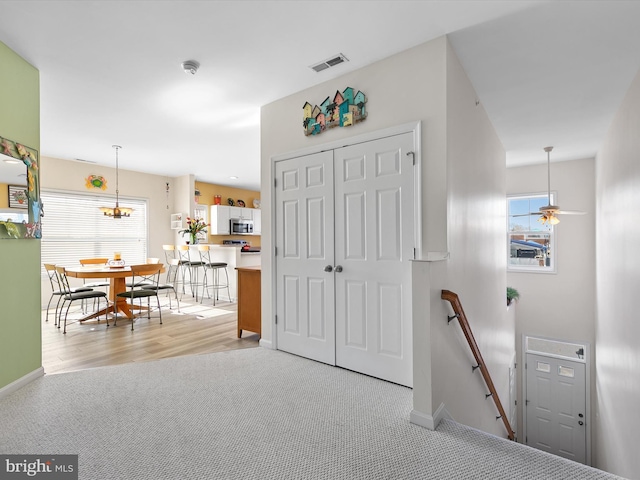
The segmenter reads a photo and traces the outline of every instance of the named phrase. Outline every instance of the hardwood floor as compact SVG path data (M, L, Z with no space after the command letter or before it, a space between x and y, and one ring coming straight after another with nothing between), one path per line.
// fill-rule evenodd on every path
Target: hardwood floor
M237 339L237 303L220 303L213 307L210 302L204 306L180 302L180 314L169 309L163 298L162 315L163 324L160 325L157 311L152 312L150 320L144 316L135 320L133 332L128 318L120 317L116 326L109 320L111 326L107 327L103 317L100 321L92 320L81 323L69 323L72 317L77 318L81 313L77 310L69 314L66 334L54 326L52 309L49 321L45 322L45 311L42 316L42 364L47 374L67 372L76 370L187 355L200 354L258 346L259 335L244 331L241 339Z

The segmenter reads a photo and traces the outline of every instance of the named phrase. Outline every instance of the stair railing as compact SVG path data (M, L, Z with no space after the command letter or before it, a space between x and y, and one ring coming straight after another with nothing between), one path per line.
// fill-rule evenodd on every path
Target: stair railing
M496 416L496 420L502 419L510 440L514 440L515 436L494 385L490 374L483 359L482 355L473 335L460 301L457 294L448 290L442 290L441 297L444 300L449 301L455 313L453 316L448 316L448 323L457 318L473 354L477 364L471 368L473 372L479 369L489 390L489 394L485 394L485 399L490 397L493 399L500 416Z

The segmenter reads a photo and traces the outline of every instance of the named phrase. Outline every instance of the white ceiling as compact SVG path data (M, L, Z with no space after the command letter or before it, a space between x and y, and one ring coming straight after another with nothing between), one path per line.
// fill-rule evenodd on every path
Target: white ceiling
M258 189L260 164L259 113L260 106L447 33L506 149L508 166L545 162L544 146L554 145L553 160L567 160L594 156L617 108L640 66L640 1L307 1L178 1L117 1L3 0L0 4L0 40L40 70L41 89L41 155L69 159L81 159L114 167L113 144L123 145L119 159L121 168L174 176L192 173L203 182ZM308 67L341 52L351 61L317 74ZM202 63L196 76L184 74L181 63L192 58Z

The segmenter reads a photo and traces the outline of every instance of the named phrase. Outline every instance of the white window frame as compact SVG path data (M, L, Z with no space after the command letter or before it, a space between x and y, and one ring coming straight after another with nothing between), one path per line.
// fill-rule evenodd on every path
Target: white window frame
M147 199L119 196L119 206L133 208L132 216L119 219L104 216L97 206L115 206L115 197L111 195L104 195L92 192L81 192L43 189L41 193L44 213L42 220L41 259L42 263L51 263L67 267L78 267L80 258L104 257L112 258L114 252L121 252L123 260L128 264L145 263L148 255L149 235L149 208ZM72 220L86 218L86 227ZM61 200L55 210L52 197L56 197ZM113 226L124 227L124 231L114 231ZM57 224L59 228L56 228L55 220L65 220ZM61 207L60 203L69 203L67 207ZM42 276L46 279L46 273L43 267ZM62 208L68 209L65 214L61 212ZM61 219L60 214L66 217Z
M509 220L510 216L509 205L509 201L518 199L545 198L545 205L548 200L548 192L541 193L509 194L506 199L507 216L506 217L506 232L507 254L507 272L524 273L549 274L557 274L557 232L554 225L550 226L549 230L545 232L539 232L531 230L522 232L523 234L550 233L549 243L549 247L551 251L550 266L529 265L513 265L510 263L511 247L511 233ZM551 192L551 205L556 201L556 192Z

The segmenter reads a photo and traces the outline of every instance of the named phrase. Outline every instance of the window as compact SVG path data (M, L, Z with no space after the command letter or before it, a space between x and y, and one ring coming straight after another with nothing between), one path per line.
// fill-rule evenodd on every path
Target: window
M508 252L508 271L541 272L551 273L555 272L555 247L554 226L539 222L539 208L547 205L549 200L547 195L527 195L509 196L507 200L508 222L507 230ZM552 194L551 199L552 205L554 199Z
M103 215L97 208L103 206L114 206L116 197L89 194L43 191L41 195L43 207L41 252L42 263L53 263L67 267L78 266L80 258L104 257L111 259L116 251L121 252L122 258L128 264L145 263L147 256L147 200L119 198L120 206L134 209L129 218L114 219Z

